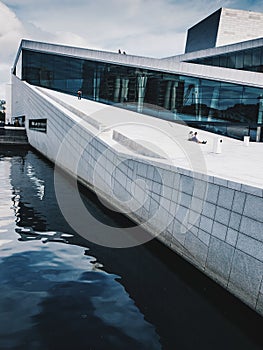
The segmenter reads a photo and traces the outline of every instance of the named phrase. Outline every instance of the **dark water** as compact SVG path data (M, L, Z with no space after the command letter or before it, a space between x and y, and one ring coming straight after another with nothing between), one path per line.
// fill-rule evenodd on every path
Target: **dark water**
M0 349L39 349L43 350L56 349L192 349L263 349L262 318L155 240L134 248L119 249L107 248L88 242L74 232L62 216L56 201L53 182L53 166L31 150L0 150L0 284ZM118 226L129 224L126 218L112 214L97 201L95 195L82 189L82 197L87 207L97 219L108 224ZM71 182L66 176L62 176L61 180L67 188L71 189Z

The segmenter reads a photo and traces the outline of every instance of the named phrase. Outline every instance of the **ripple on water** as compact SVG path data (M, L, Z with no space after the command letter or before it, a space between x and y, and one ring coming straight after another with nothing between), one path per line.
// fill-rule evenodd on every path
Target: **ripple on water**
M83 345L98 348L109 346L122 349L147 348L146 342L152 343L152 349L159 349L159 338L151 324L145 321L143 316L123 287L117 281L118 276L104 272L101 265L96 258L87 254L87 249L69 243L73 235L67 232L35 230L32 226L22 227L22 221L40 223L36 218L36 211L29 198L43 202L45 193L44 188L45 182L40 179L32 165L27 167L27 172L18 174L26 189L20 189L12 188L8 171L12 173L12 158L8 158L1 173L2 160L0 167L0 178L6 176L6 181L2 182L3 189L0 199L0 279L1 283L0 300L0 348L12 348L27 349L37 344L36 349L46 349L46 342L59 345L64 338L63 349L67 347L74 338L74 348L82 349ZM21 163L17 157L15 163L16 176ZM29 344L25 345L25 339L30 339ZM45 334L45 342L42 338L42 330ZM29 195L36 190L36 195Z
M258 345L262 339L254 343L256 321L251 322L252 313L230 311L232 306L237 304L236 299L228 299L221 289L214 286L174 255L172 260L167 259L170 253L159 245L155 244L122 250L99 247L82 240L65 221L59 209L54 192L52 165L30 151L21 152L19 156L0 158L0 179L1 183L0 202L0 349L38 350L69 349L119 350L192 349L198 348L220 350L226 346L243 350L255 350L263 348ZM103 218L107 217L108 222L118 223L115 218L108 215L93 197L86 194L82 196L98 217ZM65 178L61 177L61 181L65 181L65 188L71 183ZM252 333L246 332L251 325ZM243 321L243 329L239 324Z

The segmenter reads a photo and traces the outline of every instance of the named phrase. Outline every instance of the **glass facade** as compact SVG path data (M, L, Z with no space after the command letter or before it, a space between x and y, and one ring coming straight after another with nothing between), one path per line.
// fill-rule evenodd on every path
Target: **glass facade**
M223 134L237 138L250 134L252 140L255 140L255 131L258 123L262 124L262 111L263 89L255 88L176 74L171 74L163 72L102 62L80 59L67 56L43 53L24 49L22 53L22 79L34 85L43 87L77 96L77 91L81 88L84 98L127 109L144 114L176 122L183 121L190 125L206 129L210 131Z
M253 48L235 52L231 52L224 54L196 59L187 61L188 62L207 65L228 68L258 72L263 72L263 47L256 47L258 48Z

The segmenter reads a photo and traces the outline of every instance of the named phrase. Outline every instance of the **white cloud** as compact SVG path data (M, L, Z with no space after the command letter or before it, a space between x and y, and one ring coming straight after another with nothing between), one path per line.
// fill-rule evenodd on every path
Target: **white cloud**
M18 47L21 36L25 34L23 26L14 13L6 6L0 2L0 21L1 25L0 32L0 90L0 99L5 98L5 88L4 83L9 82L10 78L11 63L14 58L15 51Z
M20 41L23 38L39 41L43 41L117 52L119 48L131 54L155 57L164 57L183 53L187 29L215 11L221 7L228 7L246 9L263 12L263 1L239 0L219 0L215 1L205 0L99 0L78 0L74 2L70 0L44 0L37 2L33 0L1 0L0 5L0 40L1 48L6 48L0 52L0 73L0 95L1 93L1 83L9 80L8 76ZM9 65L8 73L3 70Z

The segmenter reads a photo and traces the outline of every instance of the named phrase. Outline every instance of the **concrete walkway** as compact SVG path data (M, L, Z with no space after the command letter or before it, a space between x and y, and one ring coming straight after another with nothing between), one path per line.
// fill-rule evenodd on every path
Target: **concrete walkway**
M62 105L65 104L88 116L101 125L101 131L105 133L105 139L112 140L112 132L113 130L128 139L160 155L161 161L166 163L175 165L182 168L193 169L194 165L198 163L198 159L203 165L203 172L209 175L247 185L263 189L263 163L262 159L263 149L263 143L251 143L247 146L241 141L200 130L196 130L201 140L207 140L207 144L203 145L188 141L187 137L190 130L188 126L171 122L110 106L84 99L78 100L77 97L41 88L37 88L37 90L46 93L52 98L59 99ZM218 139L222 140L221 153L214 153L214 144ZM132 151L140 155L140 146L137 152L135 147ZM107 132L111 132L107 138ZM119 140L116 137L115 142ZM196 131L192 127L191 130Z

